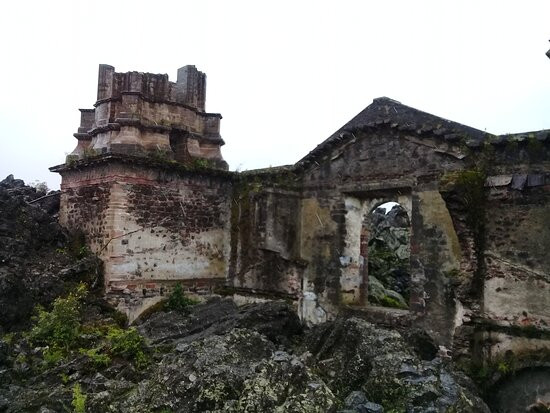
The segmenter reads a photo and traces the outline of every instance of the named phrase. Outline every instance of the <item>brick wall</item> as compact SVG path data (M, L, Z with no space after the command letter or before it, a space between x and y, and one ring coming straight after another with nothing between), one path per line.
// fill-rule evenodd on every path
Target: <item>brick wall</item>
M193 171L173 171L136 162L130 163L108 160L102 163L63 172L62 222L69 228L83 230L93 251L99 253L105 264L105 281L108 298L128 313L131 319L137 316L143 309L162 298L177 282L198 293L210 293L215 286L224 283L227 275L229 254L229 203L230 183L227 177L219 174L198 173Z

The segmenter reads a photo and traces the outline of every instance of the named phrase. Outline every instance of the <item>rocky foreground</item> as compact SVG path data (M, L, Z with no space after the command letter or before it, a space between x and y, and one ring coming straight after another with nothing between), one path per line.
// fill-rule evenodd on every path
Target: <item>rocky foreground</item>
M409 332L405 338L399 332L378 327L358 318L339 319L310 329L303 327L291 305L285 302L266 302L238 307L231 298L215 297L197 305L184 296L174 297L132 327L127 327L124 318L101 299L99 262L72 235L66 234L56 221L55 195L45 199L49 204L33 201L43 196L12 177L0 182L0 412L7 412L341 412L489 412L471 381L448 361L438 357L436 348L422 332Z
M94 365L86 355L76 353L50 366L39 363L41 348L25 347L24 340L9 344L2 342L2 368L0 390L0 410L11 412L27 411L56 412L73 405L75 384L79 385L85 401L85 411L96 412L400 412L483 412L488 410L468 379L436 356L431 360L422 360L398 332L382 329L358 318L342 319L305 331L287 303L275 302L250 305L239 309L230 298L214 298L205 303L194 306L187 312L158 312L137 327L146 341L147 364L139 368L131 360L113 359L107 366Z

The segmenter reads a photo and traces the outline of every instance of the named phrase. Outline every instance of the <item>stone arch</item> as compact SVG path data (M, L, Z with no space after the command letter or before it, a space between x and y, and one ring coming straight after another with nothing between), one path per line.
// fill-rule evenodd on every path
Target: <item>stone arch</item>
M393 197L388 200L384 198L376 202L370 209L366 209L362 224L360 248L363 275L366 279L366 292L368 304L386 307L403 308L408 308L410 294L410 244L411 222L409 212Z
M369 245L373 238L370 215L374 211L381 205L392 202L400 205L407 217L409 232L410 233L412 213L412 197L409 191L400 191L393 189L345 197L344 202L346 210L344 249L340 262L342 269L342 274L340 280L340 286L342 297L342 303L347 304L364 306L373 305L378 306L383 305L379 300L369 303L369 276L368 272L369 264ZM400 307L405 308L409 306L406 299ZM407 248L410 249L410 238L407 243ZM377 289L380 290L380 284L376 284ZM390 300L385 300L384 304L388 304Z

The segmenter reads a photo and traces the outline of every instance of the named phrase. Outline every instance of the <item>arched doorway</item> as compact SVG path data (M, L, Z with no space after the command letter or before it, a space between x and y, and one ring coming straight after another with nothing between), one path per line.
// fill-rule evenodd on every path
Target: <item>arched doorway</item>
M397 202L391 201L380 203L364 216L361 234L360 249L363 265L361 270L366 281L366 288L367 300L370 305L407 309L409 304L411 279L410 272L410 218L405 208Z

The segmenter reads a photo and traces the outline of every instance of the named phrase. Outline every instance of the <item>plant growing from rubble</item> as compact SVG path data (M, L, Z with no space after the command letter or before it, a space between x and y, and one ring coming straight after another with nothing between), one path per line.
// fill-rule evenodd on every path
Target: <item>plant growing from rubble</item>
M211 163L208 159L198 158L194 158L192 162L192 167L195 169L199 169L199 170L203 169L207 169L211 167Z
M171 151L157 147L154 151L148 153L148 156L153 159L157 161L164 162L176 162L172 159L172 155Z
M108 366L111 362L111 358L108 354L104 353L102 347L98 347L94 348L88 349L81 348L80 353L88 357L93 363L97 367L101 367Z
M165 305L165 309L169 311L174 311L183 312L188 310L188 307L197 304L198 302L197 300L187 297L184 292L181 284L177 284L167 300Z
M98 152L94 149L90 147L86 147L83 151L81 157L83 159L88 159L94 157L98 155Z
M88 293L86 285L82 283L66 297L60 297L55 300L50 311L37 306L37 315L34 320L35 324L27 335L30 342L34 345L41 345L46 347L41 354L46 365L54 365L77 351L81 354L86 356L96 368L109 366L113 357L120 357L134 363L137 368L144 368L148 363L145 340L135 328L124 329L111 321L101 324L83 323L81 311L83 306L83 302Z
M81 387L79 383L76 383L73 387L73 398L71 403L74 409L74 413L85 413L86 409L86 404L87 396L82 392Z
M29 334L29 338L32 343L41 344L48 346L51 353L54 354L56 350L62 350L67 351L79 336L81 327L80 318L80 312L83 298L87 295L87 288L85 284L81 283L78 287L65 298L59 297L55 300L51 311L46 311L42 306L37 306L37 314L35 317L35 324Z
M129 360L134 360L136 364L136 367L141 368L145 367L148 363L148 358L144 350L145 344L145 340L139 333L136 328L132 327L128 329L123 329L116 327L111 327L106 338L108 340L110 351L114 356L120 356Z
M41 182L37 180L36 180L31 183L28 185L36 189L36 191L42 193L46 194L49 190L48 186L46 182Z
M380 301L380 305L384 307L397 308L402 309L406 309L409 308L398 301L398 300L390 296L386 295L385 294Z

